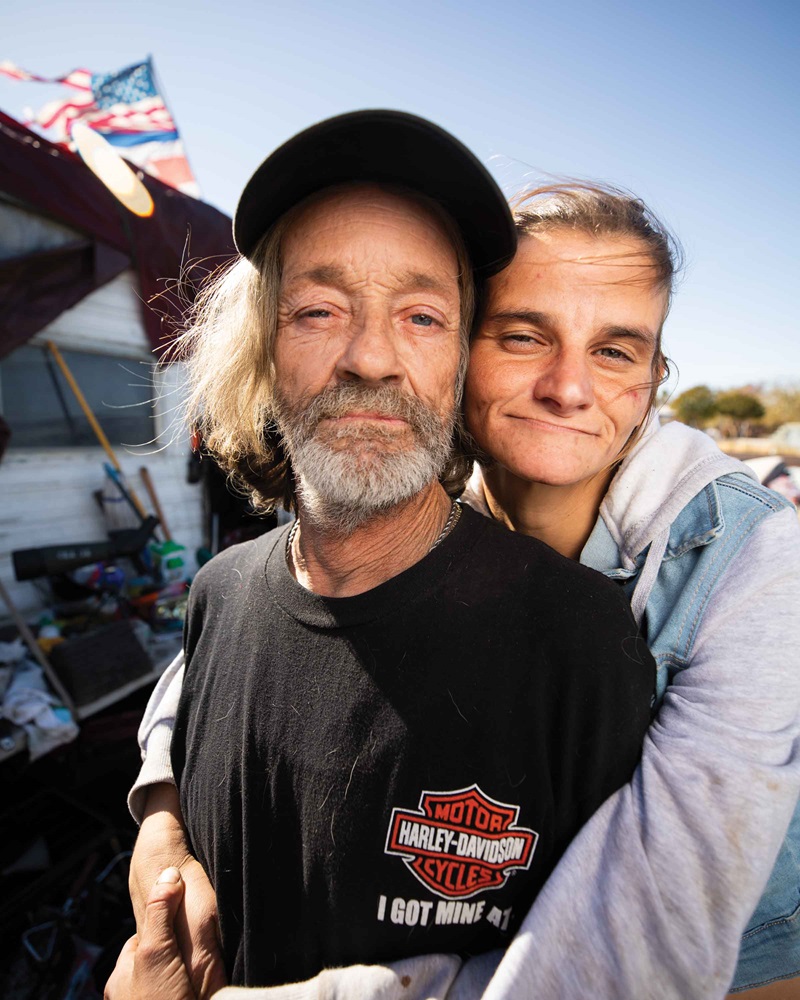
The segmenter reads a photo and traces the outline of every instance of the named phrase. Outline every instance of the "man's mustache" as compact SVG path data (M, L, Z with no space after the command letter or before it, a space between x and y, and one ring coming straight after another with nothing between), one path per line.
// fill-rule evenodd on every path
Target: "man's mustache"
M288 422L295 437L299 433L305 439L312 437L318 426L323 420L341 417L353 412L365 411L378 416L404 420L417 436L423 437L441 430L443 419L421 400L389 384L369 385L359 382L344 382L326 387L316 395L294 407L287 407L286 400L280 400L276 416L279 427L285 428Z

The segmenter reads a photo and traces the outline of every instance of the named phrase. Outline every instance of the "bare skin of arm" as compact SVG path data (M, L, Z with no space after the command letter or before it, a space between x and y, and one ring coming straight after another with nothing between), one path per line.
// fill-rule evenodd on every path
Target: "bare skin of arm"
M164 868L173 867L179 869L185 888L185 894L176 916L175 931L180 949L194 989L199 999L203 1000L225 985L226 981L219 939L215 893L202 866L188 851L186 835L181 816L177 789L173 785L162 783L150 787L140 831L131 860L129 888L138 930L143 929L148 899L154 884Z
M800 977L773 983L765 986L742 992L728 994L727 1000L800 1000Z

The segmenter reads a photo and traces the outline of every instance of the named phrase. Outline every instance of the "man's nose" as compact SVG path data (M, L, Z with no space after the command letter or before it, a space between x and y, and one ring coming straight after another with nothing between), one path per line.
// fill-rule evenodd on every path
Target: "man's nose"
M390 382L395 383L402 380L404 374L398 351L397 335L387 317L373 314L362 318L354 324L345 348L337 365L337 373L340 378L347 380L357 379L369 382Z
M551 359L545 371L540 374L534 386L534 397L538 400L546 403L559 412L564 413L587 408L594 402L594 386L589 361L582 352L561 350Z

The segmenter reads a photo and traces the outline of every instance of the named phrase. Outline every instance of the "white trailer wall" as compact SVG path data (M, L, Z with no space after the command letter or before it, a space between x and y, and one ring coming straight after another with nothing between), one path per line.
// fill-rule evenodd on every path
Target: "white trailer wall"
M176 386L180 378L179 364L154 372L155 358L144 334L134 274L127 271L64 313L29 342L34 345L50 340L63 349L119 355L121 363L132 369L132 378L151 377L155 383L154 444L137 450L114 448L127 478L147 508L151 507L137 470L144 465L149 469L173 538L186 546L192 566L195 549L203 543L201 486L186 483L186 470L189 448L185 433L169 429L177 401ZM99 447L36 449L9 448L0 462L0 576L20 610L33 620L43 605L41 591L31 582L18 583L14 578L10 554L13 549L105 539L105 523L92 494L107 482L102 466L107 457ZM44 239L63 241L63 227L50 228L52 224L39 222L25 231L27 250L41 249ZM8 206L0 206L0 222L9 220ZM13 215L19 220L20 211L14 208Z

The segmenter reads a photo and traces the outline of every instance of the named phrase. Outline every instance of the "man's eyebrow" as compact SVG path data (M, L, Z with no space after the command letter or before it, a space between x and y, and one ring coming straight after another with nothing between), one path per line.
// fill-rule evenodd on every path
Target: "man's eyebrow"
M320 265L290 276L292 281L306 280L322 284L328 284L335 285L344 282L345 278L345 273L343 268L333 265Z
M452 285L428 273L412 270L401 274L400 277L401 284L404 290L432 291L444 294L452 293L453 289Z

